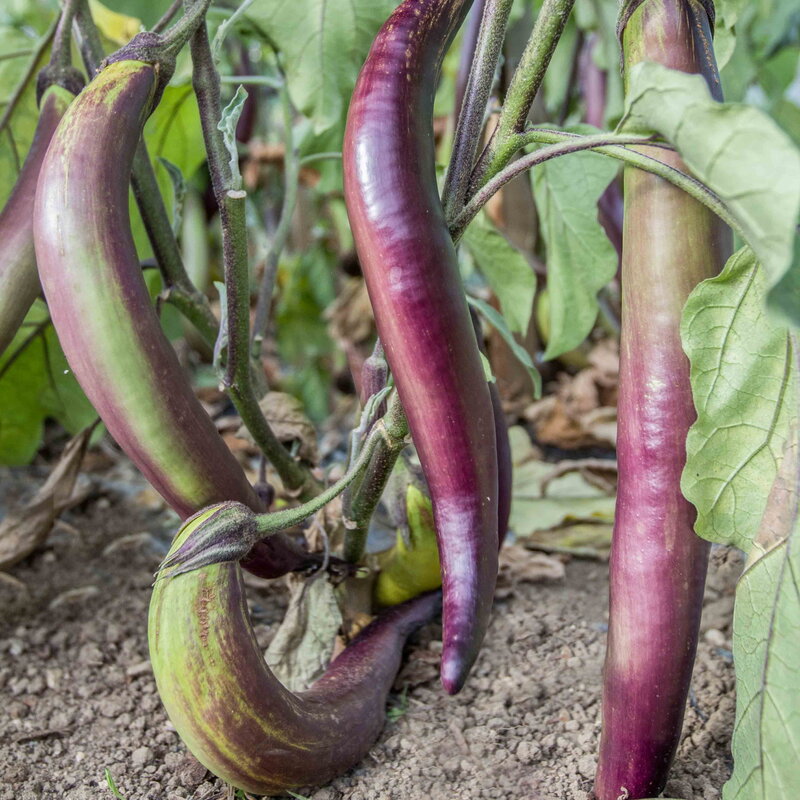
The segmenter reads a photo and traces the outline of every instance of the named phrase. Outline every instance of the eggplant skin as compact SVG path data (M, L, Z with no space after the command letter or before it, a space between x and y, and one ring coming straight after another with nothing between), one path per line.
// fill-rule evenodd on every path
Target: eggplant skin
M730 252L729 231L712 213L680 190L653 175L627 167L624 178L625 202L622 265L622 318L618 418L619 488L610 564L610 613L608 646L604 670L603 719L598 768L593 789L598 800L655 797L662 791L678 744L696 650L709 546L694 533L695 510L680 492L687 432L695 417L687 359L678 336L682 308L691 290L701 281L718 273ZM719 99L719 82L710 45L709 21L701 4L687 0L646 0L629 16L623 34L625 69L646 58L683 71L702 74ZM686 169L676 154L658 150L654 156L676 167Z
M468 10L469 0L404 0L379 31L360 74L348 112L343 154L345 199L356 246L376 319L377 326L431 493L443 576L443 626L442 683L447 692L456 693L462 686L477 655L488 624L497 573L498 513L498 470L492 405L461 283L455 249L448 232L437 190L432 119L434 94L442 57Z
M224 563L156 581L150 607L149 640L151 661L158 689L170 719L189 749L210 771L235 786L255 794L275 795L328 782L362 760L378 736L384 724L386 699L400 665L406 637L439 612L440 593L425 594L385 612L362 631L306 693L292 694L274 677L263 658L250 623L241 572L236 563ZM213 511L206 511L191 519L175 539L173 553L194 528Z
M33 243L33 207L39 171L50 141L61 119L74 98L74 94L55 83L46 89L41 99L39 115L33 140L13 190L0 214L0 324L0 356L4 352L16 333L26 314L41 290L38 277Z
M40 171L33 212L33 231L37 264L51 316L70 367L113 437L175 511L184 518L215 502L235 500L259 511L264 509L242 470L196 398L171 345L164 336L144 282L131 231L128 209L128 187L133 157L156 90L156 72L150 64L125 59L105 67L70 106L54 134ZM309 556L281 534L257 545L242 565L263 577L275 577L309 565Z

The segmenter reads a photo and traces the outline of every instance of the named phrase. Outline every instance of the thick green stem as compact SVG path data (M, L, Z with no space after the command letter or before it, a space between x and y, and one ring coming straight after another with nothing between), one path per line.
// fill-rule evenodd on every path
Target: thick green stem
M506 166L519 148L518 135L525 127L530 109L574 4L574 0L544 0L527 45L507 91L498 125L484 154L477 166L471 182L471 193L485 184Z
M358 563L363 556L371 517L381 497L398 457L405 447L409 431L406 417L396 393L392 394L386 414L378 424L382 426L384 435L375 440L369 461L364 471L362 480L344 497L343 510L345 525L344 559L351 563ZM373 437L374 427L362 451L359 455L359 461Z
M283 116L284 138L284 194L280 217L265 263L264 271L258 295L252 335L251 347L254 357L259 358L269 319L269 314L276 273L280 256L286 245L291 229L291 224L297 200L300 163L293 135L293 112L287 89L285 85L280 88L280 97Z
M474 56L454 137L453 149L442 195L442 202L447 221L451 222L463 208L483 124L486 110L513 0L487 0L484 10Z

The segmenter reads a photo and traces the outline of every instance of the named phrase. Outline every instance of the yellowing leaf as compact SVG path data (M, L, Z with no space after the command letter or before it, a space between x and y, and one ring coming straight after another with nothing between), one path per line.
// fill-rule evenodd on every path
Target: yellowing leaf
M140 19L119 13L110 9L97 0L89 0L90 9L94 22L104 36L111 41L119 45L123 45L127 43L144 28Z

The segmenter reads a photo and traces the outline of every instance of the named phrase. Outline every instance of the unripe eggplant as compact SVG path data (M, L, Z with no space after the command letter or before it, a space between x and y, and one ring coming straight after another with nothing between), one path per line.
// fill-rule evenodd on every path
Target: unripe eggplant
M1 355L13 338L31 305L41 291L37 273L33 239L33 207L39 171L53 133L74 97L73 93L59 85L54 84L46 88L41 98L39 116L33 140L13 190L0 214L0 352Z
M682 309L690 291L701 281L718 273L730 251L728 231L711 212L677 188L651 174L626 167L622 267L622 319L618 416L619 485L610 566L610 614L608 647L604 669L603 722L598 769L594 789L598 800L653 797L662 791L679 739L696 649L709 545L694 534L695 509L683 498L680 488L687 431L695 419L687 359L678 336ZM703 74L716 98L720 98L719 81L710 44L711 30L704 4L693 0L645 0L628 16L622 33L625 73L636 63L648 59L685 72ZM654 157L685 170L678 155L658 149Z
M379 616L332 663L325 674L305 692L294 695L279 682L267 667L250 623L239 565L230 562L201 568L172 578L166 576L157 580L151 602L149 624L150 655L157 686L171 722L194 755L215 774L239 788L252 793L273 795L327 782L360 761L380 733L385 717L385 701L401 662L403 645L409 635L439 611L440 593L422 595ZM172 553L213 510L202 512L188 521L174 541Z
M443 576L443 649L441 675L444 688L452 694L461 688L482 642L489 618L497 572L498 502L497 460L492 405L459 275L457 259L437 191L432 114L436 84L444 52L468 10L469 0L404 0L379 31L358 79L348 114L343 153L345 199L357 250L385 351L431 493Z
M41 280L56 331L72 370L114 438L169 504L184 518L217 501L234 500L260 511L263 507L240 467L197 400L173 350L162 331L145 285L134 245L128 212L128 186L134 153L156 93L157 74L152 64L122 59L105 68L71 105L54 135L41 168L34 209L34 239ZM277 536L257 545L242 565L262 576L274 577L308 565L310 557L285 536Z

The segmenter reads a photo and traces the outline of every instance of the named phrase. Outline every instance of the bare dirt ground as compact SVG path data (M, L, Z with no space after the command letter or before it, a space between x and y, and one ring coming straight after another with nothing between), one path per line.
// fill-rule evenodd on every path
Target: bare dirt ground
M108 768L125 800L196 800L228 797L227 789L188 754L163 712L148 663L146 620L152 577L177 520L152 500L141 479L123 464L120 473L95 476L98 489L87 503L64 516L43 549L12 570L17 583L0 580L0 800L95 800L112 796L103 774ZM599 693L607 614L606 564L574 559L566 563L566 578L555 582L526 582L524 564L516 564L502 574L494 619L471 681L459 697L447 698L438 685L439 628L431 626L415 638L392 699L391 720L363 764L330 785L305 792L313 800L439 800L524 797L528 800L588 800L599 732ZM702 638L683 739L666 795L685 800L716 800L729 771L729 740L734 711L730 634L733 586L741 565L735 554L715 550L707 593ZM258 639L265 644L276 629L286 605L286 591L280 581L251 594ZM30 475L26 472L4 470L0 478L6 497L4 513Z

